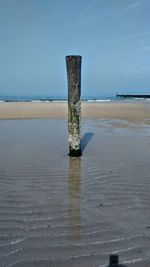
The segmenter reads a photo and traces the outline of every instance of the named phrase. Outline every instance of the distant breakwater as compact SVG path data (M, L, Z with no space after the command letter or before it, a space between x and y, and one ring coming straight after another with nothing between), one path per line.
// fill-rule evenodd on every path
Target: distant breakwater
M119 98L134 98L145 99L150 98L150 93L149 95L147 94L116 94L116 97Z

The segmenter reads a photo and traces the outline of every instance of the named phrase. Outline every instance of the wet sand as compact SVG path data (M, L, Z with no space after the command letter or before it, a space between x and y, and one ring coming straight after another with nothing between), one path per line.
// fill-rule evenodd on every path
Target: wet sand
M29 120L0 120L0 267L7 267L99 267L108 265L109 254L119 254L120 261L127 267L150 267L150 211L150 126L142 120L123 120L116 118L83 119L81 139L83 154L81 158L68 158L67 125L67 121L63 119Z
M82 102L82 118L113 119L122 119L130 121L145 121L150 120L150 103L146 102L142 103L127 103L123 102L123 103L118 102L98 103L88 103ZM62 118L67 118L67 103L58 103L56 102L44 103L0 103L0 119L32 119L37 118L35 119Z

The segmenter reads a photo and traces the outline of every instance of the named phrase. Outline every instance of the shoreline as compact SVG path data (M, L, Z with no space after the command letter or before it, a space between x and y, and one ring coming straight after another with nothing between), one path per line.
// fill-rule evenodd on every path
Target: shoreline
M120 103L115 102L97 103L91 103L93 102L88 103L82 102L81 107L81 117L91 119L117 119L126 120L130 122L143 122L150 123L150 105L142 103ZM17 102L12 102L10 103L0 103L0 120L9 119L67 119L68 109L67 102L60 103L56 102L45 103Z

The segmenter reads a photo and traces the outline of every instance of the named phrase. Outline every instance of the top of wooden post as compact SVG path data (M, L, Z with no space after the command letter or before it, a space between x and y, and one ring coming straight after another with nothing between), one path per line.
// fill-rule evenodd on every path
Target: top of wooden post
M81 55L68 55L65 57L81 57Z
M81 87L81 65L82 57L79 55L67 55L66 58L67 75L68 81L68 100L71 104L75 105L80 101Z
M81 58L83 58L79 55L67 55L66 58L66 60L70 59Z

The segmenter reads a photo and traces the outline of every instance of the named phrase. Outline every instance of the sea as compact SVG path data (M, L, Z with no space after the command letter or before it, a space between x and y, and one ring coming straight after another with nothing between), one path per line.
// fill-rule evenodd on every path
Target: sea
M0 96L0 103L7 102L67 102L67 97L57 96L58 97L54 96ZM139 97L131 98L122 98L114 96L99 96L95 97L81 97L81 101L86 102L133 102L150 101L150 98L137 98Z

